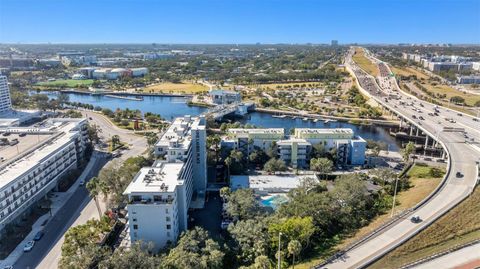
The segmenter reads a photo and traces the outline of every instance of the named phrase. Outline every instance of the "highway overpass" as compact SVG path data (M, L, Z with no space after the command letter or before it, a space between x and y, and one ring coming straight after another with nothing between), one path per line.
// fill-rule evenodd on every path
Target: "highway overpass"
M416 206L396 216L392 221L351 245L323 264L319 264L314 268L363 268L368 266L424 229L471 194L478 180L478 163L480 159L480 122L478 118L457 112L444 107L438 107L401 91L394 77L389 75L390 71L385 63L382 69L387 68L386 72L381 72L377 79L367 73L354 63L352 56L354 51L352 48L345 58L345 65L348 71L356 78L361 91L372 98L380 105L398 117L403 123L420 132L427 137L426 144L434 146L441 146L444 151L444 156L447 160L447 172L440 186L428 197ZM409 220L414 215L418 215L423 220L419 223L414 223ZM378 64L382 62L368 54L370 58ZM460 172L462 176L458 177L456 172Z

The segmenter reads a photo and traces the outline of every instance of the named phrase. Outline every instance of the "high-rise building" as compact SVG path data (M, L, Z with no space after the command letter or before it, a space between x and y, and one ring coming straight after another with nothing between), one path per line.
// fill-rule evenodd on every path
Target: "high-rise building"
M156 250L176 241L180 233L188 228L188 208L203 208L207 181L206 157L206 122L204 117L195 117L185 116L176 118L155 146L155 155L159 158L152 167L142 168L124 192L129 198L128 204L130 235L131 241L153 242Z
M336 47L334 46L338 46L338 40L332 40L331 42L331 46Z
M8 84L7 77L3 75L0 74L0 114L4 112L10 111L12 108L11 99Z

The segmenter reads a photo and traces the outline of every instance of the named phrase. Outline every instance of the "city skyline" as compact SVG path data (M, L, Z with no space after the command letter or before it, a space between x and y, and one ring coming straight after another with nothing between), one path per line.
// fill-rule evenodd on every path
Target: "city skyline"
M148 0L115 2L108 0L94 3L87 1L80 3L73 1L39 1L24 0L20 1L0 0L0 43L156 43L189 44L249 44L260 43L269 44L284 43L289 44L328 43L332 40L339 40L340 44L353 43L365 44L370 43L387 44L406 43L433 43L476 44L480 43L480 2L472 0L453 1L449 0L437 1L389 1L388 5L382 1L371 1L365 2L346 0L332 2L322 1L296 1L294 5L289 1L263 1L258 3L250 0L229 2L209 1L198 3L191 1L165 2L160 3ZM56 14L47 18L45 14Z

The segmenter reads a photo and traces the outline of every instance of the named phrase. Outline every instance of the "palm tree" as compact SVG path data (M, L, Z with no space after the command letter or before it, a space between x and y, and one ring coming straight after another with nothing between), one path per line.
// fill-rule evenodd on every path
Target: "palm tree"
M99 181L97 177L93 177L88 183L87 181L86 187L90 194L90 196L94 199L99 215L100 220L102 216L102 214L98 200L99 190Z
M297 256L300 254L301 248L302 247L300 242L297 240L292 240L288 243L287 250L288 248L288 253L292 255L293 256L292 269L294 269L295 263L295 256Z
M113 135L111 139L112 146L112 150L115 149L117 144L120 144L120 137L117 135Z
M231 157L227 157L224 162L225 162L225 163L227 166L227 176L228 174L227 179L231 178L230 177L230 166L232 165L232 161L233 162Z

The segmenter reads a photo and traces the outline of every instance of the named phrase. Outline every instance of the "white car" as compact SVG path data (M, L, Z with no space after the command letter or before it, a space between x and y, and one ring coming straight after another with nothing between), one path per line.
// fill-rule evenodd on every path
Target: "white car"
M24 252L28 252L32 250L35 243L35 241L31 240L33 241L29 241L25 244L24 249L23 247Z

